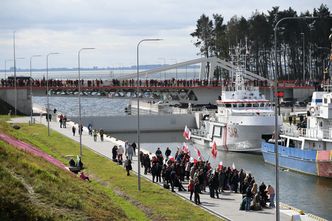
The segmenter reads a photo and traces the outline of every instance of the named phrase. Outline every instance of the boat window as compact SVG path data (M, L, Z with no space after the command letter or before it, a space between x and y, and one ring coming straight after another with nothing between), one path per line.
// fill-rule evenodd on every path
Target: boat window
M252 107L252 104L250 103L248 103L244 106L248 107Z
M221 137L221 127L219 126L214 126L213 131L213 136L216 137Z
M259 105L260 107L264 107L266 105L264 103L260 103ZM268 105L267 104L267 106L268 106Z
M244 104L243 103L239 103L238 106L239 107L244 107Z
M259 104L258 103L254 103L253 106L254 107L259 107Z
M229 108L231 107L231 104L225 104L226 107Z
M324 98L324 104L328 103L327 102L327 98Z

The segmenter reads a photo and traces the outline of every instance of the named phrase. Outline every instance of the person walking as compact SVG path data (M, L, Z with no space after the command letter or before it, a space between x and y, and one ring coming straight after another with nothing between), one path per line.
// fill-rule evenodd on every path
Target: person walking
M74 126L73 124L72 129L73 136L75 136L76 130L75 124Z
M194 183L193 179L190 179L189 182L188 186L188 190L190 193L190 201L192 201L192 197L194 192Z
M93 133L94 140L96 143L97 139L97 130L95 129L94 128Z
M132 170L131 160L127 157L129 156L127 156L125 161L124 164L125 167L127 172L127 176L131 176L130 175L129 171Z
M62 128L63 124L63 117L62 113L59 117L60 128Z
M134 150L132 146L133 145L128 144L127 148L126 152L127 150L127 155L130 160L132 160L133 154L134 154Z
M66 115L64 115L63 120L63 128L67 128L66 127L67 118Z
M104 130L101 128L99 131L101 141L104 141Z
M118 150L117 154L118 152L118 162L121 166L123 162L123 159L124 149L122 145L119 145Z
M89 122L88 127L89 135L92 136L92 130L93 132L92 128L92 124L90 123Z
M275 193L274 188L270 185L268 185L267 190L268 194L270 198L270 203L269 207L272 208L276 207L275 206L274 201Z

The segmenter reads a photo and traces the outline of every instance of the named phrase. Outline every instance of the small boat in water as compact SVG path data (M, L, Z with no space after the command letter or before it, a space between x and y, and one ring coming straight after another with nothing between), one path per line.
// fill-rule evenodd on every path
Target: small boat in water
M244 81L245 71L244 65L237 62L231 77L232 84L227 86L223 86L218 100L216 101L217 105L217 112L202 112L199 122L199 129L191 129L191 139L193 142L201 145L210 146L215 142L219 150L235 151L242 152L260 152L260 145L263 137L270 139L275 129L275 117L273 104L260 93L259 88L248 84ZM281 125L281 118L278 118L279 125Z
M326 86L325 91L317 92L313 92L311 104L307 108L307 112L305 117L300 117L300 122L296 125L288 123L284 123L281 130L280 137L283 142L278 146L279 163L280 167L316 176L332 178L332 107L332 86ZM264 159L265 162L275 165L275 150L273 142L262 142L261 146Z

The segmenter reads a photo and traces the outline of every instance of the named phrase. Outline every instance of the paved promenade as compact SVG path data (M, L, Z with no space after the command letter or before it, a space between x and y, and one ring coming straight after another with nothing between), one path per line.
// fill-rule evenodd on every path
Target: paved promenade
M244 220L249 221L256 221L260 220L264 221L275 220L275 209L264 209L260 211L252 211L248 212L239 210L240 204L242 200L241 194L238 194L227 192L219 194L220 199L210 197L208 192L200 195L202 204L199 206L212 213L227 220L242 221ZM92 136L88 135L88 131L85 127L82 136L83 149L84 148L88 148L110 159L112 156L112 146L120 144L124 146L124 142L120 140L116 140L115 138L106 137L102 143L99 138L97 142L94 141ZM67 128L60 128L59 123L52 120L50 123L51 135L54 130L78 142L79 142L79 137L76 130L76 136L73 136L71 129L74 123L72 122L67 122ZM292 219L292 215L298 215L299 213L292 209L288 209L281 206L280 217L282 221L290 221L296 219ZM23 117L21 118L13 118L11 122L22 123L27 123L30 121L30 117ZM175 194L189 201L189 192L177 192L176 190ZM46 118L34 117L36 123L41 123L47 126ZM133 157L133 172L137 173L137 157ZM301 216L299 220L317 220L307 216ZM152 183L152 178L151 174L145 175L141 173L143 177L151 181ZM144 152L144 145L140 147ZM183 186L187 189L187 185ZM125 177L125 170L123 174ZM142 168L140 172L143 172ZM83 156L84 154L84 149L83 150Z

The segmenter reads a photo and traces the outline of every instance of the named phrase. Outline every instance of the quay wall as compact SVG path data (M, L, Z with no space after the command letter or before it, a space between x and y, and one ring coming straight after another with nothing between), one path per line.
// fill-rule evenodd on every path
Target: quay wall
M32 99L31 101L30 91L26 89L17 89L17 111L27 115L30 115L32 108ZM4 101L13 107L12 114L14 114L15 100L15 89L7 89L5 90L0 90L0 99Z
M195 116L192 114L170 114L168 115L140 115L140 131L145 132L170 131L183 130L186 125L191 128L196 127ZM128 115L124 116L106 116L108 117L100 116L82 117L82 124L87 127L90 122L94 128L98 129L102 128L108 132L133 132L137 131L137 115ZM68 117L75 122L79 122L79 117Z

